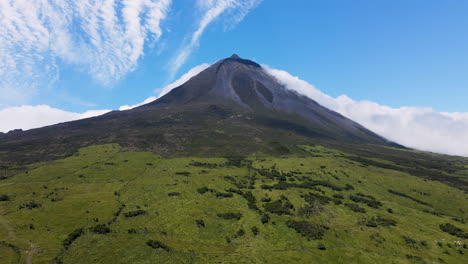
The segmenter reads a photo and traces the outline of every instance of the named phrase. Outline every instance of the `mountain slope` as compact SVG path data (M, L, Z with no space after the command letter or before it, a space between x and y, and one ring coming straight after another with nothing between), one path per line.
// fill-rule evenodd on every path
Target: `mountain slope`
M241 154L250 154L258 152L271 153L278 144L289 148L301 143L322 141L331 142L373 144L385 146L399 146L390 142L350 120L321 106L311 99L287 89L269 75L257 63L234 56L219 61L187 82L156 101L128 111L116 111L97 117L59 124L42 128L25 131L15 131L0 136L0 160L11 162L27 162L51 159L72 154L79 148L97 144L118 143L128 150L150 151L167 156L200 155L217 153L226 154L226 149ZM220 149L220 145L227 148Z

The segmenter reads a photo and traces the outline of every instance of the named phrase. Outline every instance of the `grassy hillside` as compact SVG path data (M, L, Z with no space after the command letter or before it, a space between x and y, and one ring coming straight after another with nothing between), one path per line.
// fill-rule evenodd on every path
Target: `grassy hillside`
M217 158L178 158L166 159L151 153L139 152L122 152L117 144L88 147L65 159L34 164L21 168L4 168L0 182L0 263L288 263L466 263L468 259L468 194L461 188L456 188L414 173L414 169L380 157L363 159L355 155L319 146L300 146L302 152L282 157L261 156ZM456 158L457 167L466 169L443 174L467 183L468 160ZM418 168L419 172L435 172L436 168Z

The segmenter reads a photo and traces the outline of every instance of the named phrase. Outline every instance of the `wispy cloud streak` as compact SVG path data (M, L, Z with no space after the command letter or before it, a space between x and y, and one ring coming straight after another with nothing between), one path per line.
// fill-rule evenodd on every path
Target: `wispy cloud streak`
M180 50L174 59L171 61L170 68L171 77L173 78L182 65L183 65L194 50L198 47L200 39L208 25L225 13L227 15L227 19L231 24L233 26L238 23L255 7L263 1L261 0L197 0L197 7L201 10L202 16L195 31L191 35L188 41Z
M171 0L82 0L78 1L58 0L19 0L11 1L5 0L0 2L0 101L16 103L26 101L36 93L38 86L50 83L58 77L59 69L58 65L62 62L73 65L89 73L100 82L109 83L121 79L125 74L134 70L139 60L144 54L145 43L155 43L162 35L161 22L166 16L171 4Z

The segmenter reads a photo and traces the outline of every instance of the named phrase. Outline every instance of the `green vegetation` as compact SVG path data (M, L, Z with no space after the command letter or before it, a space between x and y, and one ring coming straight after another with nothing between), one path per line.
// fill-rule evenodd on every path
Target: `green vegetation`
M301 155L291 152L284 157L252 156L165 158L147 152L123 152L117 144L88 147L69 157L49 162L31 164L0 181L0 263L25 263L29 256L34 263L138 263L386 263L390 260L395 263L465 263L468 252L466 236L468 213L466 209L467 192L443 183L411 175L403 171L373 166L382 163L395 165L391 161L381 160L364 164L348 157L352 154L321 146L301 146ZM459 180L466 178L460 173ZM278 152L287 152L278 147Z

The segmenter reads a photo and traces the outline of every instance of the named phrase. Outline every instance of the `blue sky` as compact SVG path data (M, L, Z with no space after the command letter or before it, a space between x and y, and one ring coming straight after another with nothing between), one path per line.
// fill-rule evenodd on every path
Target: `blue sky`
M152 96L158 96L158 92L194 67L206 63L211 63L235 53L273 68L284 70L291 76L296 76L334 99L344 95L356 102L370 102L402 112L404 107L412 107L418 110L425 109L434 113L449 112L453 127L468 132L468 105L465 101L468 97L468 2L464 0L319 0L315 1L295 0L118 0L78 1L59 0L53 1L33 1L0 2L0 17L4 17L0 30L0 113L19 107L43 105L66 112L77 113L98 109L118 109L123 105L134 105ZM371 120L374 131L382 127L373 127L375 117L364 119L349 112L347 117L355 117L362 123ZM10 123L8 130L15 126L26 128L37 126ZM453 112L460 112L462 117L454 116ZM47 120L47 112L40 118ZM336 106L335 111L346 111ZM411 120L421 120L413 115Z

